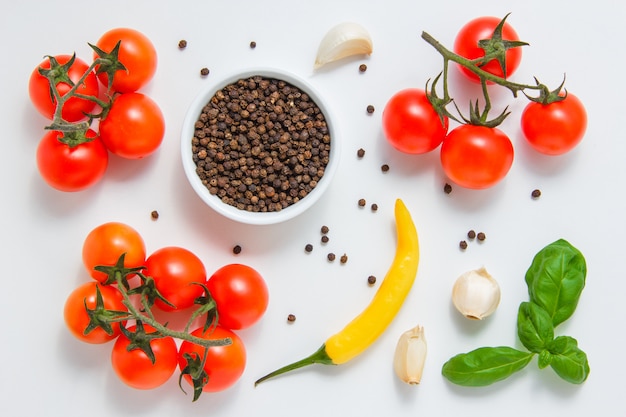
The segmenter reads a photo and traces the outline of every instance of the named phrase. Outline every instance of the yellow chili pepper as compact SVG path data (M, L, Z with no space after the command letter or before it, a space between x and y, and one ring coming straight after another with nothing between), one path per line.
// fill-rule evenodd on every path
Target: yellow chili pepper
M397 199L395 205L395 215L397 234L397 245L394 260L375 295L366 309L349 323L339 332L330 337L326 341L316 352L305 358L270 373L255 382L255 386L264 381L281 374L312 364L337 365L345 363L357 356L369 347L385 330L399 311L415 280L419 261L419 243L416 229L410 214L402 200Z

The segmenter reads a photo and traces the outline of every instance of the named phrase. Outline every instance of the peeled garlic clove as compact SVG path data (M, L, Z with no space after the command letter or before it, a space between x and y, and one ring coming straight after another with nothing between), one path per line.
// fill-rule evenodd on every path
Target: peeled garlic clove
M452 294L452 300L455 307L466 317L470 319L480 320L492 314L497 308L499 304L501 295L500 287L495 279L483 268L466 272L457 279L453 287Z
M396 375L404 382L408 384L415 385L420 383L427 353L427 346L423 328L419 325L401 334L399 339L395 351L393 364Z
M367 30L359 24L351 22L344 22L335 26L328 31L322 40L319 46L314 66L315 69L319 68L328 63L350 56L362 54L369 55L373 52L373 45L372 40Z

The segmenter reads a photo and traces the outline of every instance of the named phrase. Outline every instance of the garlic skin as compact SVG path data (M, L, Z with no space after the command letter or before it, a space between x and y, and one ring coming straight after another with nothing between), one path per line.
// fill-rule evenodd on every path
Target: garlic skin
M427 345L423 327L418 325L402 334L397 343L393 363L394 371L400 380L410 385L416 385L420 383L427 354Z
M322 39L317 51L317 55L315 60L314 69L317 69L327 64L349 56L358 55L370 55L373 51L373 43L369 33L362 25L352 22L343 22L331 28Z
M452 294L452 301L457 310L467 318L475 320L481 320L490 315L496 310L500 302L501 294L499 285L495 279L488 273L483 266L480 269L468 271L461 275L456 281L453 287Z

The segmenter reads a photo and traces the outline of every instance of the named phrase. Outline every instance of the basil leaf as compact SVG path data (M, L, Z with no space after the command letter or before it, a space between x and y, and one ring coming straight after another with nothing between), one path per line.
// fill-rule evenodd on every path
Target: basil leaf
M523 345L532 352L536 353L540 353L546 349L546 345L554 339L554 327L552 323L552 319L548 313L543 308L532 302L522 302L519 307L517 320L518 336Z
M585 284L586 274L586 262L580 251L564 240L560 239L543 248L540 252L536 254L526 274L525 278L528 288L531 301L544 308L550 316L555 327L569 318L574 312Z
M586 353L579 348L576 339L568 336L559 336L553 342L549 344L548 348L551 354L551 358L550 365L555 372L563 379L574 384L581 384L587 379L590 369Z
M486 386L509 377L514 373L524 368L530 361L534 354L517 350L513 348L504 346L505 347L482 347L467 353L458 354L450 359L443 365L442 372L443 376L453 383L458 385L467 386Z
M552 355L548 350L544 350L539 354L538 359L538 365L539 369L543 369L550 365L552 360Z

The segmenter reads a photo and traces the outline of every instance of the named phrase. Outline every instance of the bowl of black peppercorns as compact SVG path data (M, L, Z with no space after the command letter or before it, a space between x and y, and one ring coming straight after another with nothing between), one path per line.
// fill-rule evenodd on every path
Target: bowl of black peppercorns
M339 159L339 146L336 127L330 118L328 106L307 82L288 72L267 68L240 71L213 84L200 93L191 104L184 121L181 137L182 162L187 178L197 195L214 210L230 219L247 224L273 224L282 222L301 214L315 203L328 187L336 170Z

